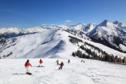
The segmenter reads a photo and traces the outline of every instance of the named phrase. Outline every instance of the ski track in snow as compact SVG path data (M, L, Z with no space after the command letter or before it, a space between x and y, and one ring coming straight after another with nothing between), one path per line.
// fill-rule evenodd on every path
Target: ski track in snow
M51 59L47 58L49 59L43 59L44 61L43 67L37 67L38 65L38 63L37 63L39 59L30 59L33 66L30 71L31 71L33 75L25 75L25 69L23 65L26 60L27 59L1 59L0 62L0 84L86 84L84 83L89 84L125 84L126 82L126 71L125 73L126 67L123 65L117 65L108 63L95 60L91 60L85 59L85 63L81 63L80 61L81 59L76 58L71 58L71 62L72 63L68 64L66 59L61 59L59 60L64 61L65 65L64 64L63 70L58 70L59 65L58 67L56 64L56 59Z

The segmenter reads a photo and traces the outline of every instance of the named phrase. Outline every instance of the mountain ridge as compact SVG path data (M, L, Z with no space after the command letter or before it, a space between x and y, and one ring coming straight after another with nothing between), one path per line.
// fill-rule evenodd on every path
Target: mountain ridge
M84 41L82 43L86 41L86 42L90 44L89 46L91 47L91 45L96 46L101 49L107 53L112 54L119 57L122 55L123 57L126 56L124 52L126 51L126 47L125 44L126 40L125 35L125 28L124 24L120 29L120 25L121 23L116 21L112 22L108 22L108 20L106 20L104 21L98 25L90 24L85 25L78 23L80 24L74 25L53 25L51 28L51 25L44 25L44 27L41 26L32 28L24 29L13 28L9 28L5 29L5 28L0 29L0 48L1 58L8 57L6 58L11 57L13 58L18 57L24 57L22 56L29 57L59 57L66 57L66 52L70 56L73 54L71 53L75 51L79 48L78 44L74 45L75 44L70 43L70 37L68 36L72 36L82 40ZM114 28L108 28L108 26L110 27L110 25L114 25ZM111 50L116 53L114 53L110 52L107 50ZM15 53L20 53L21 56L19 56ZM76 43L76 39L72 41L75 41ZM57 50L53 51L55 47L55 49ZM101 46L102 46L102 48L98 47ZM122 29L123 26L123 31ZM113 31L108 31L111 30ZM23 45L25 46L20 46ZM53 53L52 55L50 54ZM94 31L95 29L95 33Z

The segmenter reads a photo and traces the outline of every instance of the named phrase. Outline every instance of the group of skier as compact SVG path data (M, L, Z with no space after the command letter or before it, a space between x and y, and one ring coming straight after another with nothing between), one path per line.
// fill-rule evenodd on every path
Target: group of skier
M29 58L25 63L24 65L26 69L26 74L31 75L33 74L28 70L32 67L32 63L31 65ZM58 70L62 70L64 65L64 62L62 61L56 60L56 63L58 67L59 65ZM38 63L40 64L36 67L43 67L43 60L41 59L39 59ZM69 58L67 61L68 64L71 62ZM85 61L83 60L81 60L81 63L85 63Z
M62 70L63 66L64 66L64 62L62 60L59 64L59 60L56 60L56 64L59 65L59 68L57 69ZM70 63L70 59L68 59L67 63L68 61L68 65Z
M32 63L31 65L29 58L25 63L24 65L26 69L26 74L31 75L33 74L28 70L32 67ZM61 62L58 60L56 60L56 64L59 66L58 69L58 70L62 70L64 65L64 62L62 60ZM42 67L43 65L43 60L41 59L40 58L38 67ZM68 63L70 63L70 59L68 59Z
M64 66L64 62L62 60L60 64L59 61L59 60L56 60L56 64L59 65L59 68L57 69L62 70L63 66Z
M32 73L28 70L32 67L32 63L31 65L29 58L25 63L24 65L26 69L26 74L31 75ZM43 60L41 59L40 58L38 67L42 67Z

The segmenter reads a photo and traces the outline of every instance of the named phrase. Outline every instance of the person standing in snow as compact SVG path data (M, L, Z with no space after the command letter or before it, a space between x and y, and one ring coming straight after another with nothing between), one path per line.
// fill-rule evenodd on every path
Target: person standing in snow
M83 60L81 60L81 63L85 63L85 61Z
M59 70L63 70L62 69L64 65L63 61L62 63L61 61L59 68Z
M25 63L25 65L24 65L26 69L26 74L32 75L31 74L29 70L29 68L33 67L32 66L29 60L28 59Z
M70 63L70 59L68 59L68 65Z
M43 60L41 58L39 61L39 67L42 67Z
M56 60L56 64L59 65L59 60Z

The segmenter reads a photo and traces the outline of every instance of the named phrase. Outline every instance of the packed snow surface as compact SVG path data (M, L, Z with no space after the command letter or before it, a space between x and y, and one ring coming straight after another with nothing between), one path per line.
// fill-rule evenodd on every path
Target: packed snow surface
M71 58L71 63L67 64L67 59L59 59L59 60L64 62L64 66L62 70L58 70L59 65L56 65L56 57L55 59L43 58L44 64L43 62L43 67L35 67L39 65L38 63L39 59L30 59L31 65L32 63L32 67L30 70L33 75L26 75L25 72L24 64L26 60L27 59L1 59L0 62L0 84L125 84L126 82L126 69L125 65L119 65L103 62L94 60L84 59L85 63L81 63L81 59L77 58Z

